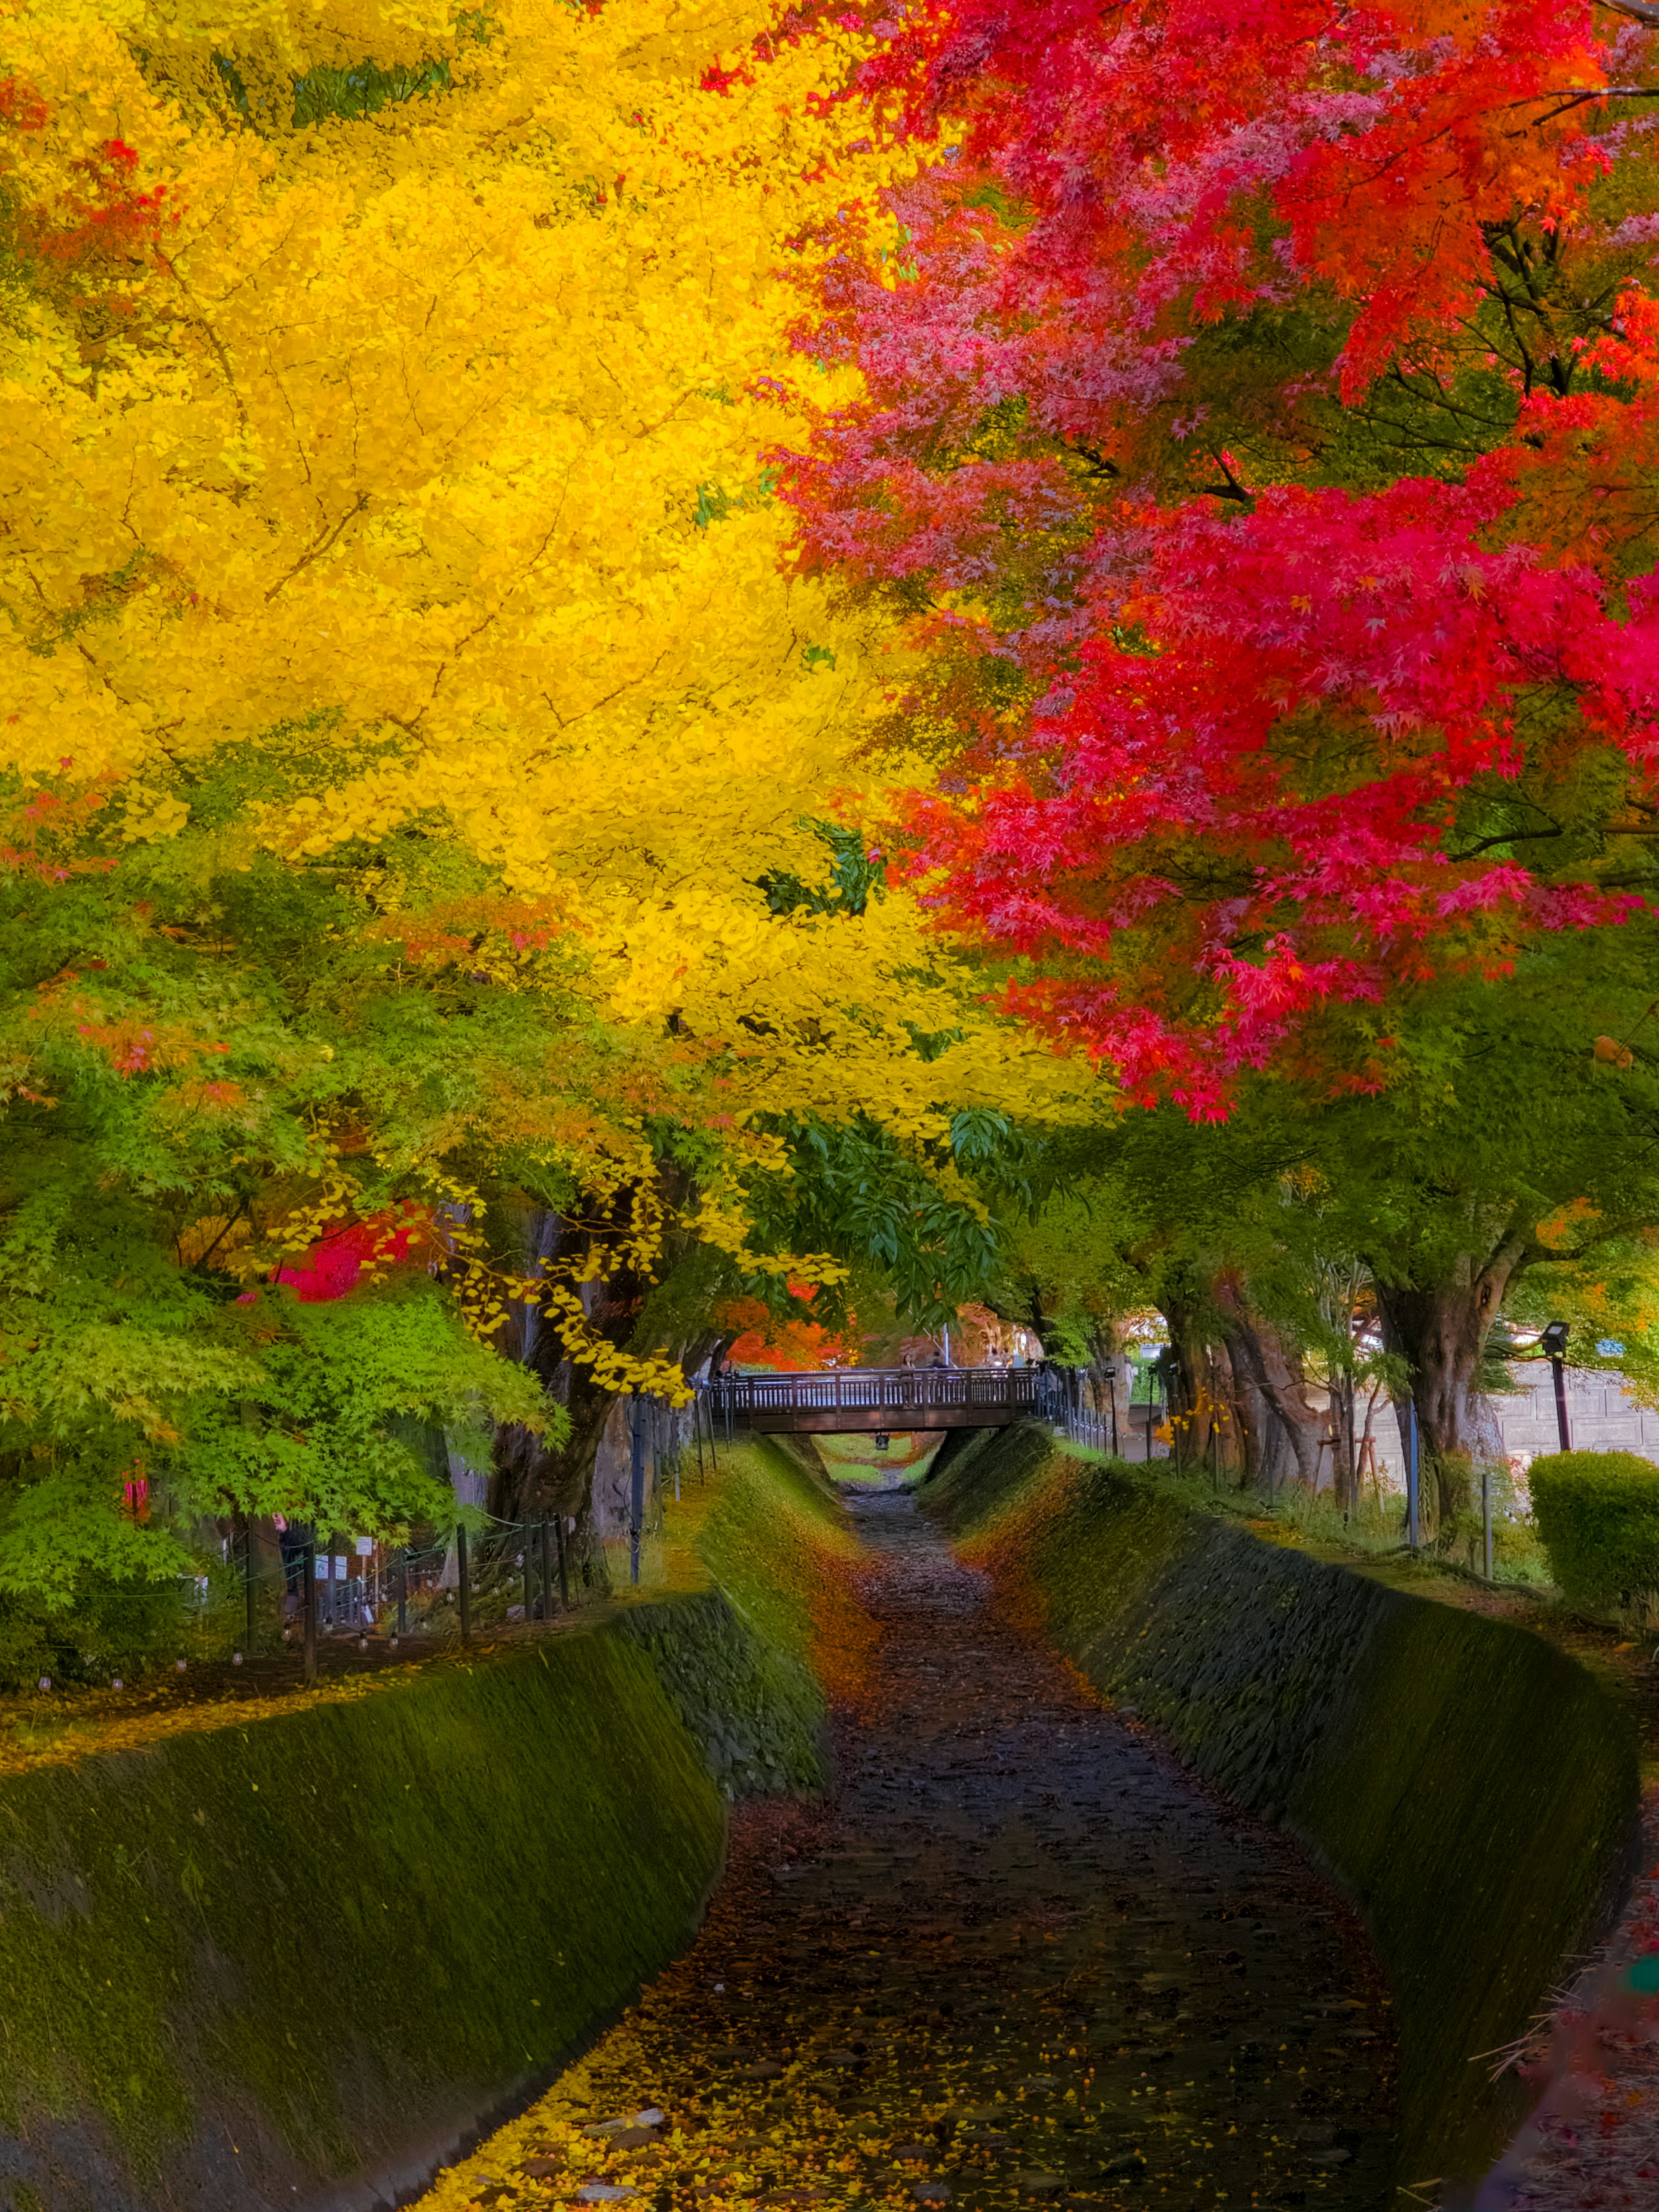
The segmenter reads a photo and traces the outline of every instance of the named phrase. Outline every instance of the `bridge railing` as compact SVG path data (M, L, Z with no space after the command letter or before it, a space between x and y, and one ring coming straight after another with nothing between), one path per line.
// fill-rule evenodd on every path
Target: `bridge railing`
M1046 1412L1053 1393L1045 1369L850 1369L718 1377L709 1385L709 1401L715 1417L732 1425L745 1425L753 1416L878 1411L893 1413L896 1428L902 1426L902 1416L935 1410L967 1409L1006 1412L1011 1419Z

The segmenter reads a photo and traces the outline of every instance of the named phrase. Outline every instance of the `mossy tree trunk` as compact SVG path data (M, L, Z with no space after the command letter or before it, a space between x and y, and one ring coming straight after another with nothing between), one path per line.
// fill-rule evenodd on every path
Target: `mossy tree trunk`
M1316 1486L1319 1469L1319 1440L1324 1419L1310 1401L1300 1352L1280 1328L1251 1305L1245 1284L1235 1272L1218 1278L1212 1292L1224 1330L1234 1375L1249 1385L1240 1400L1261 1422L1257 1448L1262 1477L1276 1480L1290 1472L1312 1489Z
M1378 1277L1377 1293L1389 1349L1402 1354L1409 1368L1417 1416L1425 1500L1433 1512L1440 1542L1449 1545L1464 1533L1472 1505L1473 1458L1478 1442L1479 1412L1478 1378L1486 1340L1510 1285L1529 1255L1529 1237L1513 1229L1493 1243L1486 1255L1462 1253L1425 1280L1389 1283Z
M1168 1328L1172 1358L1170 1363L1170 1382L1171 1457L1178 1464L1190 1468L1206 1463L1210 1444L1211 1417L1203 1408L1210 1395L1209 1345L1214 1332L1210 1302L1203 1288L1194 1283L1189 1287L1166 1287L1158 1302Z
M1330 1431L1334 1457L1334 1483L1337 1504L1346 1516L1352 1511L1358 1504L1359 1442L1357 1428L1358 1409L1354 1379L1352 1371L1333 1376L1330 1390Z
M537 1309L523 1306L515 1316L514 1352L539 1377L549 1396L565 1408L570 1427L564 1443L550 1448L523 1431L504 1431L496 1441L495 1508L507 1518L526 1519L553 1512L574 1521L577 1555L586 1554L594 1456L616 1401L616 1394L596 1380L592 1364L570 1358L557 1328ZM650 1283L623 1255L633 1214L626 1194L595 1218L578 1222L562 1213L537 1209L525 1223L532 1273L573 1258L599 1261L600 1272L580 1287L584 1318L591 1332L619 1348L628 1346L646 1302Z

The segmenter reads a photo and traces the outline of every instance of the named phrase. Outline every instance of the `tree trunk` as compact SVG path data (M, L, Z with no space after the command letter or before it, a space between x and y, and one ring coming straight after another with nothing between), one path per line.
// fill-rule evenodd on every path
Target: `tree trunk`
M1206 1334L1200 1322L1200 1302L1166 1295L1159 1304L1168 1328L1173 1359L1169 1396L1171 1461L1179 1467L1188 1469L1206 1464L1210 1439L1210 1415L1202 1409L1207 1400L1208 1361Z
M1111 1409L1115 1401L1120 1450L1127 1448L1126 1411L1121 1385L1125 1364L1119 1347L1117 1327L1114 1322L1093 1319L1087 1333L1088 1364L1085 1370L1096 1411L1100 1417L1109 1450L1113 1424Z
M1243 1488L1251 1480L1256 1455L1246 1419L1247 1392L1232 1359L1231 1346L1224 1340L1210 1346L1210 1395L1218 1409L1215 1425L1216 1463L1220 1473L1236 1486Z
M1329 1393L1335 1501L1346 1517L1353 1512L1358 1504L1358 1441L1356 1427L1357 1413L1355 1384L1352 1375L1333 1376Z
M551 1447L521 1429L502 1430L495 1451L496 1510L505 1519L526 1520L551 1512L575 1521L576 1551L585 1558L590 1544L591 1483L595 1455L617 1397L596 1380L591 1364L569 1359L556 1325L534 1306L526 1306L514 1317L515 1344L507 1345L539 1378L549 1397L565 1408L569 1431L563 1444ZM580 1287L583 1312L589 1328L619 1348L627 1346L643 1309L650 1284L635 1270L623 1263ZM537 1273L576 1249L587 1258L594 1246L621 1245L628 1230L629 1199L624 1194L607 1221L578 1227L565 1217L538 1210L527 1222L531 1272Z
M1377 1277L1377 1294L1389 1347L1403 1356L1411 1372L1413 1401L1416 1406L1425 1498L1435 1517L1437 1542L1446 1547L1467 1534L1472 1504L1473 1455L1477 1446L1481 1411L1475 1382L1488 1334L1526 1247L1522 1237L1510 1235L1484 1261L1466 1253L1439 1279L1425 1283L1389 1283Z
M1245 1289L1237 1274L1228 1273L1217 1280L1212 1293L1223 1317L1234 1375L1247 1384L1249 1399L1270 1409L1276 1435L1263 1436L1261 1449L1262 1472L1276 1480L1288 1471L1312 1489L1316 1486L1320 1462L1319 1439L1325 1424L1309 1398L1299 1352L1288 1345L1276 1326L1250 1308Z

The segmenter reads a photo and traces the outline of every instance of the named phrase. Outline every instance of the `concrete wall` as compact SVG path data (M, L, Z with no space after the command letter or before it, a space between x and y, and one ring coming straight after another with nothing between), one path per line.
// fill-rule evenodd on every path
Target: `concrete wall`
M1595 1937L1628 1879L1638 1794L1635 1735L1629 1717L1593 1677L1544 1641L1507 1624L1418 1597L1261 1540L1239 1526L1195 1511L1141 1474L1078 1461L1037 1430L948 1444L922 1494L968 1555L995 1571L1005 1601L1024 1607L1106 1695L1137 1705L1198 1771L1297 1837L1359 1905L1390 1979L1399 2051L1403 2181L1472 2176L1490 2163L1524 2108L1512 2078L1490 2082L1488 2054L1524 2033L1571 1958Z
M845 1539L828 1492L779 1455L755 1446L726 1468L698 1542L714 1586L626 1607L556 1635L360 1680L344 1697L0 1780L0 2212L360 2212L402 2201L482 2127L514 2110L690 1938L721 1857L727 1799L822 1785L824 1696L812 1668L814 1625L830 1600L822 1562Z
M1626 1392L1621 1376L1615 1371L1568 1371L1565 1372L1571 1445L1575 1449L1631 1451L1659 1462L1659 1412L1640 1407ZM1517 1363L1511 1371L1522 1388L1516 1395L1498 1396L1491 1401L1506 1454L1530 1458L1560 1449L1553 1381L1547 1362Z

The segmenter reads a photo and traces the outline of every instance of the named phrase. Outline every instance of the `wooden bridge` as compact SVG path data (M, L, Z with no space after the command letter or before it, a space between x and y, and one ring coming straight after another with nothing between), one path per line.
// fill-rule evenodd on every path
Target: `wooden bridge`
M1020 1419L1042 1417L1048 1408L1053 1382L1044 1368L839 1370L718 1377L709 1387L709 1402L715 1421L758 1432L897 1432L948 1428L1004 1426Z

